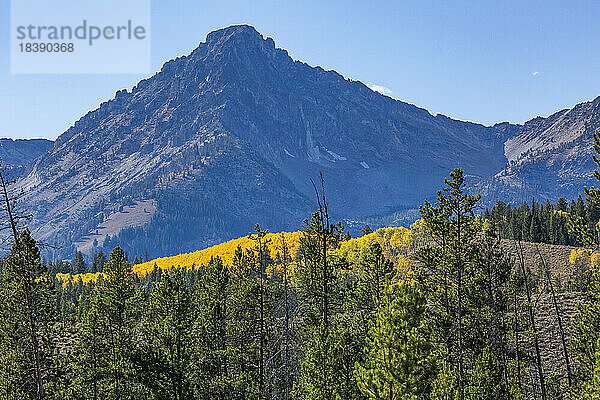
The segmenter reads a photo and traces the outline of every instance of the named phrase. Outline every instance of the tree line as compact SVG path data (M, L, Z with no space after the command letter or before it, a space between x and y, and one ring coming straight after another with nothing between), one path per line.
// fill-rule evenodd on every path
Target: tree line
M512 206L501 201L497 201L490 211L487 207L482 217L489 223L489 228L502 238L549 244L575 246L584 245L577 233L569 229L569 215L575 216L582 219L586 226L592 231L596 231L596 224L600 219L600 206L586 202L580 196L575 200L568 201L564 198L559 198L555 204L550 203L547 199L543 204L532 199L531 203L524 203L516 207Z

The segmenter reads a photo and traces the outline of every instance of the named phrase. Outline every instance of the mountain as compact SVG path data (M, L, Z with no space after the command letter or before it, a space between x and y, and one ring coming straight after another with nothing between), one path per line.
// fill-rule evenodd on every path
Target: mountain
M213 31L191 54L169 61L153 76L138 83L131 91L125 90L76 121L32 167L20 183L27 193L25 200L34 214L31 224L38 238L63 246L66 255L72 254L72 244L87 252L95 245L113 246L117 241L134 254L164 255L193 250L248 233L257 222L274 231L294 229L315 209L314 190L310 181L323 171L332 215L354 227L370 219L397 218L433 194L450 169L461 165L474 180L484 179L505 167L504 133L492 127L454 120L374 92L361 82L292 59L287 52L249 26L241 25Z
M545 118L537 117L521 125L504 124L495 128L507 133L507 139L504 145L504 152L508 162L506 167L487 179L482 180L475 185L489 202L498 199L514 202L529 201L533 196L538 200L547 199L553 202L560 197L571 199L582 193L582 186L598 185L593 176L595 165L592 158L593 152L593 134L600 131L600 96L592 101L581 103L572 108L559 111Z
M0 161L1 165L9 170L9 174L13 179L23 174L28 164L51 148L53 143L51 140L43 139L20 139L0 138Z

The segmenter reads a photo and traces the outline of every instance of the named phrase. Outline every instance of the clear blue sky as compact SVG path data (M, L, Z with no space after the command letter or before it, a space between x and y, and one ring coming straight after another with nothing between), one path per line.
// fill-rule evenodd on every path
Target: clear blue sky
M255 26L263 35L273 37L277 46L287 49L292 57L339 72L348 77L388 88L394 97L455 118L490 124L501 121L522 122L538 115L543 116L600 95L600 1L584 1L394 1L245 1L152 0L152 70L157 71L166 60L188 53L204 40L209 31L232 24L246 23ZM116 89L133 87L143 75L11 75L9 56L10 0L0 0L0 51L2 55L0 69L0 137L56 137L81 116L101 102L113 97Z

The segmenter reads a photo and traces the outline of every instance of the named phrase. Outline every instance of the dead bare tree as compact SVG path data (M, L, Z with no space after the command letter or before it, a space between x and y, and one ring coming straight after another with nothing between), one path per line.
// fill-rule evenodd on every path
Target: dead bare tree
M519 307L516 284L513 289L514 301L514 319L515 341L515 351L517 374L517 383L521 394L523 391L521 375L520 349L519 326Z
M260 319L259 324L259 399L264 398L265 387L264 380L265 375L264 366L265 330L264 292L266 262L265 247L268 244L269 240L265 238L268 231L262 231L258 223L255 226L256 235L250 235L250 238L256 242L258 257L258 265L260 269L259 276L260 291L259 298Z
M285 390L284 388L285 400L289 400L289 360L290 354L289 350L290 346L289 333L289 323L290 319L289 310L289 298L288 291L289 287L288 278L288 269L290 257L289 249L286 243L284 234L281 232L281 241L282 261L284 280L284 305L285 309L284 328L284 361L285 367L284 380Z
M329 275L327 258L329 241L333 235L334 228L330 223L328 211L328 205L325 193L323 173L320 171L321 190L320 194L314 181L311 178L311 182L315 191L316 198L318 206L318 210L316 214L321 228L320 237L322 249L322 273L323 277L322 284L322 294L323 322L326 329L329 327L328 319L329 303L329 292L328 281Z
M536 362L540 384L541 394L543 400L547 400L544 377L541 359L541 354L539 345L538 332L536 328L535 319L529 286L525 269L523 251L522 245L520 240L515 240L518 245L518 255L526 293L528 309L528 314L533 333L534 346L536 357Z

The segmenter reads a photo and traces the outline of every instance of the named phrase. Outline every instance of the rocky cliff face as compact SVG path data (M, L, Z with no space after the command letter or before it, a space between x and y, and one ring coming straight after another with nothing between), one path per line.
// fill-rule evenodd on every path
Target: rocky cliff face
M56 140L52 149L37 161L19 184L28 192L26 201L34 212L32 225L38 238L64 245L67 253L72 251L71 244L87 248L119 233L118 241L132 252L161 255L203 247L248 232L257 221L272 230L299 229L299 222L314 210L314 193L309 179L324 171L330 207L336 218L355 221L388 216L419 204L424 197L431 196L452 167L461 166L476 180L486 178L504 167L503 133L497 129L451 119L376 93L362 83L291 59L287 52L249 26L233 26L213 32L191 54L167 62L159 73L138 83L134 90L117 92L115 97L84 116ZM125 229L117 224L129 212Z

